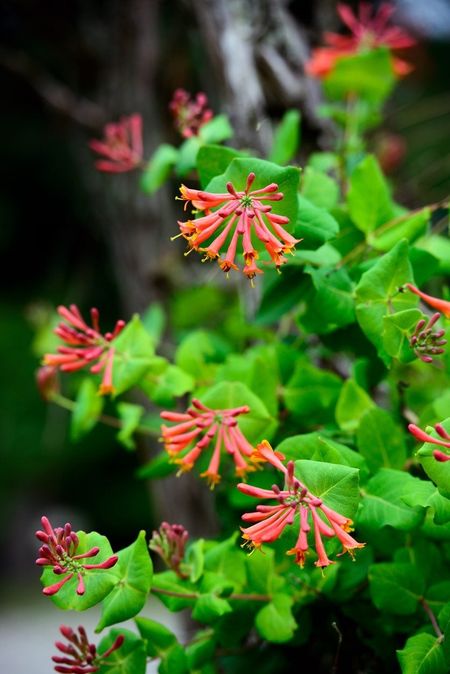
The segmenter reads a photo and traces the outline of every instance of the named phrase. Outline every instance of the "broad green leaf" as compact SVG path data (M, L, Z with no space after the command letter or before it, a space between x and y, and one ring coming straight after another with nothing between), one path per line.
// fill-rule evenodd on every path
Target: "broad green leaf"
M182 610L186 608L192 607L196 600L197 596L197 589L195 585L184 579L180 579L174 571L164 571L153 575L152 592L170 611L174 612ZM159 589L170 592L168 595L163 592L159 593ZM170 593L174 593L172 597Z
M195 168L198 153L202 143L199 137L194 136L185 140L179 148L178 152L178 156L175 167L176 174L180 177L183 178L191 171Z
M117 409L122 426L117 435L118 441L122 443L128 450L135 450L135 443L133 435L140 422L141 418L145 411L142 406L125 402L121 402L117 404Z
M75 404L71 419L70 434L73 442L77 441L91 430L95 426L102 411L104 403L104 398L99 395L97 386L92 379L87 378L82 381L76 398Z
M402 674L446 674L448 671L445 660L442 645L436 637L425 633L411 636L407 641L404 649L397 651L398 658L402 669Z
M162 144L157 148L143 172L141 177L140 184L142 190L148 194L152 194L162 186L166 182L170 175L173 167L177 161L178 157L178 150L174 147L168 144Z
M284 390L284 398L287 409L300 417L305 417L310 424L318 423L331 417L338 398L342 383L339 377L332 373L315 367L302 359L298 360L294 371Z
M370 470L374 472L380 467L399 469L403 468L407 457L404 436L400 428L393 420L390 414L381 408L375 407L366 411L360 418L356 441L359 450L366 460Z
M255 318L256 323L260 325L269 325L274 323L297 306L304 298L307 283L304 276L298 268L289 266L285 266L281 274L277 274L269 284L265 287L260 305Z
M283 643L290 640L293 636L296 629L297 625L292 613L293 598L285 594L275 594L271 602L258 611L255 620L255 624L258 631L261 636L268 641L274 643Z
M193 619L201 623L206 624L212 623L222 616L233 611L228 601L213 594L203 594L196 601L192 614Z
M198 382L203 383L209 383L213 376L216 368L216 364L223 361L229 349L228 345L221 338L214 334L203 330L198 330L189 333L183 340L176 351L175 358L176 365L189 374Z
M368 394L352 379L347 379L342 387L336 407L336 420L340 428L349 432L353 432L357 430L363 416L366 412L374 407L374 403Z
M359 471L352 467L308 460L297 460L295 464L295 476L317 497L323 500L325 504L345 517L353 518L358 507L359 499Z
M192 391L195 386L195 380L193 376L178 366L169 364L160 374L156 374L150 373L140 381L139 386L154 403L163 407L170 407L174 405L174 399Z
M412 360L416 359L416 355L410 345L409 340L419 320L423 318L423 314L418 309L412 308L389 315L384 316L383 323L383 346L388 355L399 360L400 362L405 363L411 362Z
M251 189L256 190L264 187L273 182L278 184L278 189L284 196L282 200L277 202L273 209L274 213L288 217L292 226L286 228L290 230L296 221L298 207L297 200L297 192L300 173L298 168L292 167L281 167L276 164L260 159L235 158L229 165L223 174L214 178L205 189L216 194L226 192L226 183L230 181L238 191L245 189L247 178L250 172L255 173L256 177Z
M160 342L166 326L166 315L165 311L160 303L155 302L150 305L141 318L142 323L144 327L153 339L155 347Z
M359 324L366 335L376 347L381 358L388 363L390 358L385 349L383 341L384 333L384 317L414 307L417 303L416 299L412 297L412 293L400 292L399 288L408 282L413 282L412 273L408 255L408 245L406 241L401 241L388 253L382 257L367 271L363 274L355 290L356 300L356 313Z
M436 489L434 493L429 497L428 504L434 509L434 521L437 525L444 524L450 522L450 499L445 497L440 494L440 492Z
M393 70L391 52L386 48L378 48L367 51L361 52L348 56L340 57L335 64L331 72L324 80L325 91L328 98L340 100L347 100L349 94L355 94L368 101L380 105L390 93L396 79Z
M112 343L115 349L113 376L113 383L116 396L127 390L139 382L139 381L154 365L159 364L159 358L154 356L154 344L152 338L142 324L137 314L132 319L125 327L119 335Z
M219 143L232 137L233 133L233 130L226 115L221 114L213 117L211 120L201 126L199 130L199 137L204 143L209 144Z
M275 577L275 554L273 549L265 547L264 554L253 554L247 555L245 560L247 573L247 579L248 591L259 594L272 594Z
M442 274L450 274L450 241L448 237L436 234L431 235L423 238L415 245L431 254L439 261L439 272Z
M369 569L369 580L371 597L376 607L380 610L399 615L407 615L415 613L418 607L418 601L423 595L425 588L425 582L423 576L415 565L404 563L381 563L372 565Z
M186 654L182 645L177 643L172 646L162 657L158 670L158 674L188 674L189 672Z
M307 311L298 318L302 325L310 332L321 334L332 332L337 328L347 325L355 320L355 314L353 292L353 284L345 268L338 269L322 268L318 269L306 268L304 272L311 276L315 291L311 298L307 297Z
M238 422L239 427L247 439L252 445L265 439L270 439L277 427L277 421L270 415L262 401L243 384L240 382L227 382L221 382L210 388L201 398L201 402L212 409L227 409L247 405L250 409L250 413L239 415Z
M331 267L335 267L342 257L338 251L330 244L325 244L315 250L307 250L302 247L297 249L294 253L288 260L288 266L301 266L307 264L318 266ZM284 272L286 268L282 271Z
M100 654L106 652L112 645L119 635L123 635L126 638L120 648L114 651L108 657L100 666L99 670L99 674L145 674L147 665L147 659L144 641L134 633L126 629L120 629L114 628L100 642L97 649Z
M362 507L358 515L358 523L367 526L371 529L389 526L402 531L409 531L419 526L423 520L425 513L424 509L418 506L412 508L406 504L402 496L414 491L419 480L404 472L383 467L365 486L363 492Z
M78 578L76 574L55 594L50 597L55 605L64 610L70 610L83 611L99 603L112 591L118 580L114 567L110 569L91 569L83 572L83 579L86 591L81 595L77 595ZM79 562L89 564L97 564L107 560L113 553L110 543L106 537L95 532L86 533L78 530L79 545L75 554L82 554L95 547L101 548L97 556ZM44 586L52 585L62 579L63 576L54 574L52 568L46 566L41 577L41 581Z
M205 664L214 659L216 643L211 630L204 630L203 632L197 633L196 637L190 644L186 646L186 654L190 672L197 670L197 671ZM206 674L206 672L204 673L202 668L202 674Z
M350 216L359 229L367 234L386 222L393 216L393 208L388 187L378 163L373 155L367 155L357 166L351 175L347 201Z
M118 582L103 603L102 615L95 631L100 632L103 628L128 619L138 614L145 604L150 590L153 574L152 562L149 555L145 535L145 531L141 531L133 544L118 553L119 561L113 569L118 578Z
M272 147L268 157L269 161L284 165L288 164L294 157L298 149L300 138L300 113L297 109L287 110L275 131Z
M330 210L336 205L339 197L339 187L335 180L323 172L315 169L311 167L307 167L302 175L301 184L301 194L313 204L318 207Z
M246 580L246 570L245 563L246 555L236 543L237 536L234 533L230 538L214 545L207 550L205 554L205 569L213 572L218 575L222 575L224 580L234 586L234 591L240 591L244 585Z
M296 223L294 229L294 235L298 238L303 239L301 245L308 249L313 249L320 246L337 235L339 231L339 226L336 220L326 209L318 207L303 196L298 195L298 211Z
M242 153L233 148L226 147L219 145L206 145L200 148L197 157L197 169L199 173L200 183L204 189L209 184L213 178L224 173L231 162L234 158L241 157Z
M164 625L154 620L143 617L134 618L140 634L146 641L147 655L150 657L159 657L177 642L175 634Z
M384 251L388 251L397 243L402 239L406 239L411 243L426 232L428 223L430 218L430 208L425 208L420 211L408 216L400 216L388 221L369 236L369 242L371 246L377 250Z
M425 443L418 452L419 456L419 460L428 477L436 484L441 494L446 498L450 498L450 461L446 462L438 462L431 454L434 449L437 449L436 445L429 443ZM441 424L447 432L450 432L450 417L441 422ZM439 437L434 430L429 434L434 437ZM431 455L425 456L420 453L425 450Z
M275 449L285 455L287 460L305 459L330 463L346 465L360 470L361 476L367 477L369 473L365 460L359 453L340 443L320 434L320 431L307 434L292 436L282 441Z
M198 539L188 547L185 560L187 565L189 568L189 577L191 582L195 583L200 579L203 573L204 565L204 551L205 543L204 539Z

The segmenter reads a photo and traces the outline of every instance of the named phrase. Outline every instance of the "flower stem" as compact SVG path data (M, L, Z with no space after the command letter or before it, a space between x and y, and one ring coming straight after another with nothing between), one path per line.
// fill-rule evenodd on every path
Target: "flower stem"
M443 639L444 636L439 626L436 618L431 608L425 598L421 597L419 600L419 602L429 618L434 630L436 634L439 639Z

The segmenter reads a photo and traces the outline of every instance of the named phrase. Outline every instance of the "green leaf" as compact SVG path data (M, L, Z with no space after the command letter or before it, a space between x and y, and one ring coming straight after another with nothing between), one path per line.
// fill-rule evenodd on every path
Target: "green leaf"
M155 346L157 346L161 340L166 324L166 314L161 304L154 302L149 307L142 316L141 319L143 326L152 338Z
M272 147L268 159L272 162L283 165L288 164L294 157L298 149L300 138L300 122L301 118L298 110L293 109L287 111L278 125L275 132Z
M363 416L366 412L374 407L374 403L368 394L352 379L347 379L342 387L336 407L336 420L340 428L349 432L353 432L357 430Z
M157 456L152 459L146 464L138 469L137 476L141 479L153 479L165 477L172 474L178 470L178 466L171 462L171 458L166 451L162 451Z
M146 640L147 654L150 657L160 657L166 652L175 644L177 643L177 639L174 633L162 624L149 618L139 617L134 619L142 638Z
M124 629L112 629L100 642L97 649L100 654L106 652L112 645L119 635L123 635L125 639L121 647L109 655L107 659L100 665L99 674L146 674L147 658L143 640L131 631Z
M419 526L424 519L425 511L422 507L408 507L401 496L414 491L421 481L404 472L386 468L381 468L378 472L367 484L364 489L361 509L358 515L358 523L369 526L371 529L389 526L402 531L409 531Z
M176 174L180 177L183 178L196 167L197 155L202 144L201 140L196 135L185 140L179 148L178 153L178 158L175 167Z
M295 464L295 476L302 481L315 496L323 500L326 505L348 518L353 518L358 507L359 499L359 470L348 466L307 460L297 460Z
M337 328L347 325L355 320L355 314L353 292L353 284L345 268L337 269L324 268L318 269L308 268L304 271L311 276L314 285L315 291L311 299L307 301L307 311L298 318L302 325L310 332L321 334L332 332Z
M187 658L183 646L177 643L172 646L164 655L158 668L158 674L188 674L189 671Z
M282 441L275 449L285 455L288 460L305 459L330 463L346 465L360 470L362 476L367 477L369 472L364 458L357 452L342 444L322 435L318 432L314 432L307 434L292 436Z
M198 134L203 143L212 144L219 143L232 137L233 135L233 130L226 115L221 114L213 117L211 120L201 126Z
M201 398L202 403L214 409L227 409L247 405L250 409L250 413L239 416L238 421L239 427L249 442L253 444L261 441L265 438L270 439L277 427L277 421L270 415L262 401L243 384L240 382L227 382L218 383L207 391Z
M102 411L104 402L104 398L99 395L97 387L92 379L88 378L83 380L78 391L71 419L70 433L72 442L76 442L89 432L95 426Z
M189 374L197 381L203 383L209 383L213 376L216 368L215 364L223 361L229 348L227 344L220 338L212 333L202 330L198 330L189 333L183 340L179 346L175 354L175 361L176 365Z
M166 182L170 175L173 167L177 161L178 157L178 150L174 147L168 144L162 144L157 148L143 172L141 177L140 184L142 191L148 194L152 194L162 186Z
M214 659L214 656L216 644L215 639L213 638L210 630L205 630L202 635L202 632L198 633L195 638L190 644L186 646L186 653L190 672L197 670L210 661Z
M163 407L174 405L174 398L182 396L192 391L195 386L195 380L193 376L177 366L169 364L160 375L156 375L150 374L141 380L139 386L154 403Z
M251 190L260 189L273 182L277 183L279 191L283 193L284 197L281 201L276 202L276 208L273 209L275 213L289 218L292 224L296 222L298 206L297 201L297 192L300 173L298 168L292 167L281 167L276 164L259 159L251 158L235 158L229 165L223 174L214 178L205 189L216 194L226 192L226 184L230 181L238 191L244 189L249 173L254 172L256 177Z
M441 494L446 498L450 498L450 461L446 462L439 462L430 454L437 447L431 443L424 443L418 453L420 462L427 475L437 486ZM441 424L447 432L450 432L450 416L441 422ZM433 429L430 433L430 435L437 438L439 437ZM428 452L428 457L420 453L424 450Z
M233 591L240 591L246 582L246 569L245 564L246 554L236 544L236 534L233 534L231 537L209 548L205 554L205 570L214 572L217 575L222 575L225 582L233 587Z
M416 299L412 297L412 293L405 293L399 292L399 288L408 282L413 282L411 267L408 256L408 245L406 241L401 241L388 253L382 257L367 271L363 274L355 290L357 319L363 331L376 347L381 358L388 364L390 358L385 349L383 341L385 327L384 322L385 316L411 308L417 304Z
M159 364L159 358L154 357L154 344L152 338L142 324L138 315L134 315L132 319L118 336L112 343L116 351L114 359L113 382L116 396L135 385L155 364Z
M413 636L408 639L404 649L396 652L402 669L402 674L446 674L448 671L445 660L442 646L439 639L429 634L422 633Z
M381 467L399 469L403 468L407 457L404 436L402 431L386 410L376 407L366 411L361 417L357 431L357 447L366 460L370 470L374 472Z
M175 612L192 607L196 600L197 594L197 589L195 585L184 579L180 579L174 571L165 571L153 575L152 591L158 598L170 611ZM157 589L165 590L175 595L159 593ZM182 595L195 595L186 597Z
M302 175L301 186L301 191L302 195L318 208L331 209L337 204L339 197L339 187L335 180L323 172L307 166Z
M397 359L402 363L407 363L417 358L410 344L409 340L419 320L424 316L418 309L412 308L397 312L396 314L384 316L383 321L383 345L387 354Z
M153 574L152 562L148 552L145 535L145 531L141 531L134 543L118 553L119 560L113 569L118 578L118 582L103 603L102 615L95 631L100 632L103 628L128 619L135 616L145 605L151 586Z
M369 569L369 581L372 600L378 609L398 615L409 615L416 612L419 600L423 595L425 588L425 582L423 576L415 565L406 563L381 563L372 565Z
M191 582L195 583L200 579L203 573L204 565L204 551L205 543L204 539L199 539L191 544L188 548L185 561L189 569L189 577Z
M114 567L110 569L96 569L86 570L83 575L85 591L81 596L76 593L78 579L76 573L70 580L65 583L57 593L51 596L53 603L63 610L70 610L83 611L101 602L112 590L118 580ZM101 551L94 557L80 562L95 564L105 561L112 556L113 552L109 542L106 537L95 532L86 533L82 531L78 531L79 544L77 548L76 554L82 554L95 547L99 547ZM44 586L52 585L62 579L61 575L55 575L51 567L45 567L40 580Z
M401 216L397 217L390 221L373 233L369 238L370 245L377 250L384 251L388 251L397 243L402 239L406 239L411 243L421 236L426 233L428 224L430 217L430 208L425 208L420 211L409 216L410 217Z
M256 323L260 325L268 325L274 323L300 303L304 298L306 283L303 275L296 267L285 266L280 274L276 274L272 281L265 287L261 303L255 318Z
M357 165L350 178L350 185L347 197L347 204L351 218L359 229L367 234L386 222L393 216L393 207L388 187L376 158L372 155L368 155Z
M242 157L243 153L233 148L226 147L219 145L206 145L200 148L197 157L197 168L201 184L204 189L215 177L224 173L231 162L234 158Z
M258 611L255 620L255 624L258 631L261 636L268 641L274 643L283 643L288 641L292 638L297 627L297 625L292 613L293 598L285 594L275 594L271 602Z
M201 623L206 624L212 623L222 616L232 611L232 609L228 601L213 594L203 594L196 601L192 614L193 619Z
M298 195L298 213L294 233L295 236L303 239L302 246L308 249L320 246L337 235L339 231L339 226L336 220L328 211L323 208L319 208L303 196Z
M117 404L117 409L122 426L117 435L118 441L122 443L128 450L135 450L135 443L133 435L137 427L145 410L142 406L130 403L121 402Z
M390 51L386 48L379 48L368 51L361 52L348 56L344 56L337 59L332 71L324 80L324 86L327 97L336 100L347 100L349 93L358 95L363 99L376 104L382 103L391 91L396 79L392 67L392 59Z
M435 234L425 237L418 242L417 246L431 254L439 261L439 273L447 275L450 274L450 241L448 237Z
M342 383L339 377L332 373L315 367L304 360L299 359L293 373L284 390L284 398L287 409L301 417L305 417L310 424L318 423L331 417L338 398Z

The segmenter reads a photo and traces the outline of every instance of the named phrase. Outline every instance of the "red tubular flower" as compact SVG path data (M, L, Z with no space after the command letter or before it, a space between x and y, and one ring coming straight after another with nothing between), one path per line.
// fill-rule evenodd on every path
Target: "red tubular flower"
M124 641L124 635L119 635L109 649L101 655L97 653L96 645L89 642L85 629L81 626L78 627L78 634L71 628L67 626L61 625L60 628L61 635L70 643L55 642L55 646L63 655L52 656L53 662L57 663L54 668L56 672L67 674L87 674L98 671L106 658L113 652L121 647Z
M437 432L441 439L432 436L413 424L409 424L408 427L409 432L419 441L425 443L429 443L450 449L450 434L446 431L442 425L438 423L434 427L435 431ZM440 450L434 450L433 455L436 460L440 462L445 462L450 460L450 455Z
M408 33L398 26L389 26L388 23L395 9L390 3L382 3L374 15L371 3L360 2L357 16L348 5L338 4L337 10L342 22L351 30L351 35L344 35L328 32L324 37L327 46L313 50L312 56L305 68L307 73L318 78L324 78L333 70L339 58L380 47L386 47L392 50L405 49L413 46L417 43ZM398 57L393 57L393 70L399 76L404 76L412 70L412 66Z
M284 489L280 489L276 484L270 489L263 489L245 484L237 484L238 489L243 493L261 499L276 499L276 505L258 505L255 512L247 513L242 516L243 521L252 523L248 528L241 528L245 542L244 545L249 545L252 549L260 548L262 544L275 541L283 532L286 527L297 521L299 525L298 539L294 547L287 551L287 555L295 555L295 562L303 567L309 547L308 536L313 528L315 550L319 559L314 564L320 568L335 563L327 557L322 537L337 537L343 548L342 554L348 552L352 557L355 549L364 547L365 543L360 543L350 536L352 520L341 515L324 504L321 499L313 495L294 475L294 461L289 461L285 467L282 461L283 455L274 451L267 440L257 446L255 459L269 462L285 475Z
M151 539L149 543L149 548L157 553L162 559L168 568L172 569L180 578L187 578L188 576L181 568L185 555L185 549L189 536L188 531L181 525L162 522L158 531L154 531Z
M118 320L112 333L101 334L99 324L99 311L95 308L91 309L92 328L88 326L84 320L77 306L73 304L69 308L58 306L58 314L67 322L60 322L54 333L63 340L66 345L58 347L58 354L45 354L44 359L44 365L57 367L62 371L76 371L90 364L90 371L96 375L103 370L103 378L98 392L103 395L114 392L112 376L115 350L111 343L117 337L125 326L125 321Z
M419 290L418 288L408 282L405 287L418 296L428 305L442 313L445 317L450 319L450 302L445 300L428 295Z
M199 457L211 444L215 440L211 459L207 470L201 474L201 478L205 476L212 490L221 478L219 471L221 457L224 452L232 456L235 464L235 474L242 478L249 472L255 470L255 466L249 462L254 453L254 449L247 440L238 426L237 417L250 411L248 406L226 409L212 409L205 406L198 399L193 399L192 404L185 413L181 413L165 411L160 414L162 419L173 422L177 422L176 426L168 427L163 425L161 429L166 451L180 467L180 472L190 471ZM182 456L183 451L191 446L195 440L195 445Z
M122 117L118 123L108 123L104 128L104 137L102 141L94 139L89 142L89 147L96 153L105 158L96 161L95 165L97 169L104 172L117 173L127 172L139 167L143 162L142 119L141 114L134 114L128 117Z
M251 187L256 177L254 173L249 173L245 189L239 192L231 182L227 183L227 193L216 194L180 186L181 199L192 205L196 210L204 211L205 215L194 220L182 221L178 222L182 236L187 239L190 249L200 251L205 254L204 260L217 260L222 270L226 272L237 268L235 261L239 239L241 237L245 264L243 272L249 279L263 272L257 266L258 253L253 246L252 239L253 232L264 245L277 269L287 261L284 253L292 253L295 246L299 241L289 234L283 226L289 222L289 218L271 212L272 206L262 202L283 200L284 194L279 192L277 183L272 183L261 189L251 191ZM224 258L219 257L230 235L231 239ZM206 247L201 246L209 241Z
M169 105L169 109L173 116L175 127L184 138L189 138L193 136L197 136L201 127L213 118L213 114L212 110L208 108L208 100L206 94L200 92L193 98L188 92L181 88L174 91L172 100Z
M438 312L429 318L428 322L424 319L420 319L417 324L412 335L409 340L409 344L419 358L424 362L429 363L433 361L433 356L442 354L446 350L442 347L448 342L443 337L445 333L444 328L433 332L433 327L442 315Z
M80 561L97 556L101 549L96 546L83 554L75 554L79 544L78 536L72 530L71 526L68 522L64 527L53 528L47 517L43 516L41 520L43 530L36 531L36 536L43 544L39 550L39 556L36 560L36 564L40 566L52 566L55 574L63 577L60 581L43 589L43 594L51 596L57 593L61 588L65 584L75 576L79 579L76 591L79 596L85 593L84 576L87 570L96 569L105 569L110 568L116 564L118 558L115 554L103 562L95 564L86 564Z

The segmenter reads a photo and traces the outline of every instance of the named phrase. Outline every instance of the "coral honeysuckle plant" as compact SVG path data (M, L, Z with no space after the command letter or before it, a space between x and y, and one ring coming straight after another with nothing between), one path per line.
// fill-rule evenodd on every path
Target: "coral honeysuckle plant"
M145 161L141 130L147 122L138 113L106 126L103 141L91 141L98 171L141 175L135 186L150 195L170 178L179 180L179 214L167 245L187 269L207 270L208 285L183 284L183 315L154 303L145 315L117 321L112 333L101 332L98 311L92 308L90 325L76 305L58 307L57 345L45 351L37 380L43 399L70 411L73 440L88 434L96 423L108 423L118 442L132 450L139 435L146 436L157 455L139 467L138 479L163 480L172 474L196 484L216 504L220 528L215 539L194 539L186 529L182 510L173 522L158 523L150 535L141 530L128 547L114 552L103 533L78 531L42 516L37 564L42 567L43 592L59 609L80 611L100 606L98 632L106 631L98 645L91 642L82 626L76 631L62 625L54 662L57 673L144 674L154 659L161 674L239 674L250 668L269 674L292 671L294 657L302 671L446 674L450 667L450 356L445 337L450 305L444 274L449 264L439 252L448 203L444 201L412 210L397 201L365 133L380 120L384 103L400 76L414 68L414 52L410 52L408 67L396 51L414 46L414 39L396 25L392 7L382 3L375 14L363 2L357 12L339 4L339 14L351 35L326 34L325 44L313 53L306 71L322 80L328 102L321 110L336 122L335 147L298 162L299 111L287 111L274 134L274 143L267 157L255 156L250 149L221 145L234 134L226 117L212 112L205 95L177 90L168 106L183 143L179 148L164 143ZM183 638L152 618L150 595L173 612L189 612L189 638ZM171 340L160 343L168 313ZM205 268L197 255L183 257L193 250L214 264ZM142 405L126 395L135 388ZM134 629L120 625L133 618Z

